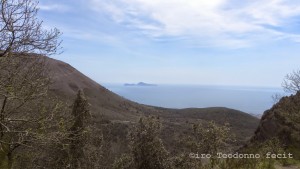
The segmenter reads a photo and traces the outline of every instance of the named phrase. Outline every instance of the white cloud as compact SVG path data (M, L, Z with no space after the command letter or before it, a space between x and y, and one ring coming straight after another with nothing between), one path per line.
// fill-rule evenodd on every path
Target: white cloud
M238 3L233 0L150 0L90 0L90 4L93 9L99 12L105 12L110 16L118 23L140 30L147 35L151 37L178 36L182 36L206 41L215 45L242 46L250 45L260 40L289 38L290 39L299 39L297 35L293 36L293 34L281 32L279 28L276 30L266 26L271 26L281 28L285 27L286 21L291 17L300 15L300 3L294 0L246 0Z
M102 43L111 44L116 46L121 43L117 36L107 34L97 31L87 30L72 28L63 26L59 26L62 32L63 32L63 36L74 39L82 41L92 41Z
M38 7L40 10L45 11L52 11L65 12L71 9L68 8L70 7L65 5L59 4L39 4Z

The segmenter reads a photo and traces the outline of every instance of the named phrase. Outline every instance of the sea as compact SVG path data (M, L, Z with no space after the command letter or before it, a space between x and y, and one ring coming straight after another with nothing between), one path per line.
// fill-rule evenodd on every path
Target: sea
M129 100L143 104L161 107L170 108L196 108L219 107L225 107L234 109L242 111L247 113L256 115L260 115L266 110L272 107L272 105L277 101L271 96L278 95L286 95L282 88L270 87L254 87L232 86L224 86L202 85L168 85L146 86L125 86L122 84L104 84L105 87L111 91Z

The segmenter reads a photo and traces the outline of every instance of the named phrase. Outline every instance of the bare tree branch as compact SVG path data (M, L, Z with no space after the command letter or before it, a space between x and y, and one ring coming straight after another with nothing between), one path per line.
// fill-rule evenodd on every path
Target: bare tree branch
M36 18L38 10L37 6L38 2L37 1L29 0L1 0L0 11L1 15L0 16L0 57L9 56L13 53L35 53L43 55L52 55L60 52L61 48L60 47L61 42L59 39L61 32L56 28L48 30L43 29L41 21Z
M291 73L286 75L282 83L282 86L285 92L292 93L297 93L295 92L300 91L300 69L298 70L296 70Z

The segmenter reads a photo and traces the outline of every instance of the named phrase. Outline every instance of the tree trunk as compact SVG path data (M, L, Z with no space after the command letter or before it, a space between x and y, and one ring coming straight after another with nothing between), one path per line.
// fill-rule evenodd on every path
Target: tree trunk
M7 165L8 169L12 169L13 163L13 156L12 152L9 152L7 155Z
M4 97L3 103L0 111L0 122L4 122L4 112L7 100L7 97ZM0 125L0 133L1 131L0 136L0 141L3 136L5 134L3 132L4 130L2 125Z

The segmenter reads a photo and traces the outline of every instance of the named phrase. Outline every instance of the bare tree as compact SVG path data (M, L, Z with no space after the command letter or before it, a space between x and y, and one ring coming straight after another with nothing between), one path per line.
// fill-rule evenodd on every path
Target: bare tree
M14 53L34 53L44 55L49 55L56 54L60 47L60 42L59 37L61 34L59 30L55 28L50 30L44 30L42 27L42 21L37 20L37 14L38 10L37 6L38 2L33 0L1 0L0 13L0 57L8 56Z
M1 108L0 113L0 153L5 155L8 168L12 168L13 154L18 147L27 145L37 138L33 136L35 124L37 124L42 118L44 111L42 110L43 106L38 100L47 94L49 79L44 76L44 71L40 71L45 67L41 58L33 60L33 59L25 57L20 57L16 58L12 57L0 58L0 99L0 104Z
M13 168L15 155L20 152L17 149L34 146L37 142L45 142L50 137L44 135L45 133L49 134L47 129L51 128L56 125L53 122L60 106L55 102L51 102L47 97L48 88L50 83L50 79L46 68L47 64L41 55L48 55L56 54L60 48L60 42L59 37L61 34L58 29L44 30L42 27L42 21L37 20L37 14L38 10L37 6L38 2L33 0L1 0L0 9L0 157L0 168ZM54 138L58 135L54 133Z
M22 147L29 147L40 141L44 140L43 134L52 122L59 106L55 102L51 102L51 99L47 100L47 93L50 81L47 73L45 57L27 56L25 57L4 57L0 58L0 116L0 154L4 155L5 159L2 160L7 162L7 168L12 168L16 150Z
M284 98L284 95L280 93L276 93L271 96L273 103L274 104L278 103L283 96Z
M285 92L293 93L297 93L295 92L300 91L300 69L298 70L296 70L291 73L286 75L282 83L282 86Z

